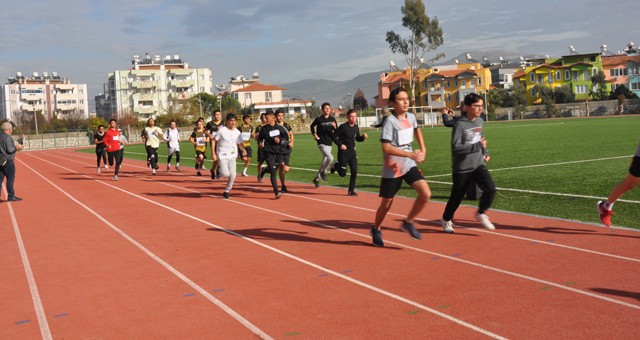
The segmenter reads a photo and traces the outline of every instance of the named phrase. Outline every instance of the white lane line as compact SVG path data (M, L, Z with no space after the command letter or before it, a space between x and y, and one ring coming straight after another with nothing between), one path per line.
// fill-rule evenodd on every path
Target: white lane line
M483 229L474 228L473 231L485 233L497 236L511 238L530 242L534 242L551 246L557 247L598 255L634 262L640 262L640 258L634 258L608 253L577 247L530 238L488 231ZM308 196L294 194L289 194L287 195L309 200L349 208L353 208L370 212L374 212L377 210L368 208L326 200L324 200ZM560 219L510 212L505 211L505 213L529 216L546 219L568 221L564 219ZM387 214L404 218L404 215L391 212ZM190 176L187 174L174 172L171 174L182 176ZM430 220L419 218L415 218L420 221L432 223ZM245 187L254 188L254 187L242 184L240 184L235 187ZM636 229L619 228L632 231L637 231ZM88 157L83 157L78 154L78 158L86 159ZM85 164L85 163L73 160L75 162L81 164ZM56 156L52 157L62 158L64 157Z
M28 257L14 211L11 202L6 202L7 204L18 246L29 287L39 326L42 339L48 340L52 339L52 335L48 323L42 302L36 282ZM6 188L3 183L1 188L6 192Z
M273 338L264 332L241 315L212 295L205 289L201 287L161 258L152 252L92 209L78 200L25 163L21 161L25 166L48 183L66 196L71 200L93 215L139 249L166 269L203 296L221 309L256 335L263 339L271 339ZM94 179L89 176L77 172L36 156L34 157L58 167L81 175L90 179ZM103 184L101 181L97 181Z
M414 301L361 281L355 279L317 264L245 236L233 231L173 208L112 185L47 160L34 156L36 158L65 170L82 176L147 202L170 211L214 228L247 241L291 259L332 275L343 279L357 285L431 313L480 333L496 339L506 339L506 338L474 325ZM118 229L89 208L77 200L44 177L40 176L74 201L102 220L125 238L156 259L154 255L140 244ZM186 189L160 182L153 181L151 182L163 184L190 192L199 192L195 190ZM158 258L157 261L166 263ZM262 208L258 209L273 212ZM214 197L209 194L204 196ZM165 267L170 267L167 263Z

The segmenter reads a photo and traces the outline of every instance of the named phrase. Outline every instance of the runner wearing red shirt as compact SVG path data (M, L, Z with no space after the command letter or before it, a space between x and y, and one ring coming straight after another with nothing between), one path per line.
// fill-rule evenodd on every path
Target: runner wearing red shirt
M124 137L118 129L117 126L117 119L111 119L109 123L110 125L109 129L105 133L104 139L104 143L108 156L108 162L110 166L113 166L115 158L115 173L113 177L114 182L118 180L118 176L123 157L124 149L123 151L122 145L124 145Z

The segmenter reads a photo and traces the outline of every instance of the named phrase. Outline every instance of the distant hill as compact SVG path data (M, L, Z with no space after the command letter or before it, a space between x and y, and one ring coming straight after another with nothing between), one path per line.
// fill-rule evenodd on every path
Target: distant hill
M346 106L346 100L353 102L353 96L358 89L361 89L370 105L374 104L373 97L377 95L377 87L380 75L383 71L362 74L350 80L342 81L336 81L321 79L309 79L291 83L281 84L278 85L288 89L284 95L290 98L314 99L317 106L321 105L324 102L329 102L332 106L337 107L340 105ZM346 97L350 92L351 98Z
M387 70L380 70L382 71L362 74L350 80L344 81L336 81L321 79L311 79L278 85L288 89L284 95L290 98L311 99L315 99L316 106L320 105L324 102L329 102L332 106L337 107L340 105L346 106L347 94L352 94L348 101L353 102L353 96L358 88L362 89L369 104L373 106L374 102L373 97L377 95L379 78L381 73L389 71ZM468 52L472 59L482 63L484 56L491 62L498 62L500 56L505 61L518 62L521 55L514 52L496 50L491 51L470 51L448 59L436 62L436 65L452 65L457 60L461 63L468 63L466 55ZM541 58L545 55L524 55L523 58Z

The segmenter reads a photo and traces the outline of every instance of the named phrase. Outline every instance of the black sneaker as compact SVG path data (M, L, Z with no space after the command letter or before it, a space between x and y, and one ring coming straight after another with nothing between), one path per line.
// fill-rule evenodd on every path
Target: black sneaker
M200 171L197 171L197 176L202 176L202 175Z
M384 247L384 243L382 238L381 231L374 228L371 228L370 233L372 238L373 246L380 247Z
M336 167L337 163L335 163L331 166L330 171L330 173L333 174L336 172Z
M288 193L287 187L286 186L282 186L281 192L284 193Z
M348 194L348 196L358 196L358 194L354 191L349 191Z
M327 176L326 171L324 171L320 173L320 177L323 182L326 182L327 180Z
M13 197L9 197L7 200L7 202L15 202L22 201L22 198L14 196Z
M212 180L215 180L216 178L216 173L212 168L210 171L210 176Z
M263 178L269 171L268 172L268 167L263 167L260 173L260 178Z
M414 239L419 240L421 239L421 235L416 229L413 223L410 223L406 221L403 221L401 228L403 231L407 231L411 236Z
M275 194L275 199L280 199L282 195L282 194L283 193L279 192Z
M316 176L313 180L313 183L316 188L318 188L320 185L319 181L320 183L320 181Z
M223 196L225 199L229 199L230 197L230 193L226 191L223 193Z

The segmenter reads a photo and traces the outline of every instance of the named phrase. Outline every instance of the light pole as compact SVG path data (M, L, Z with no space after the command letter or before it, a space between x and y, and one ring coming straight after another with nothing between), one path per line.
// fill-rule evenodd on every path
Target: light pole
M35 127L36 135L38 135L38 121L37 116L38 110L34 110L34 115ZM38 103L40 104L38 106L42 105L42 99L39 99Z

